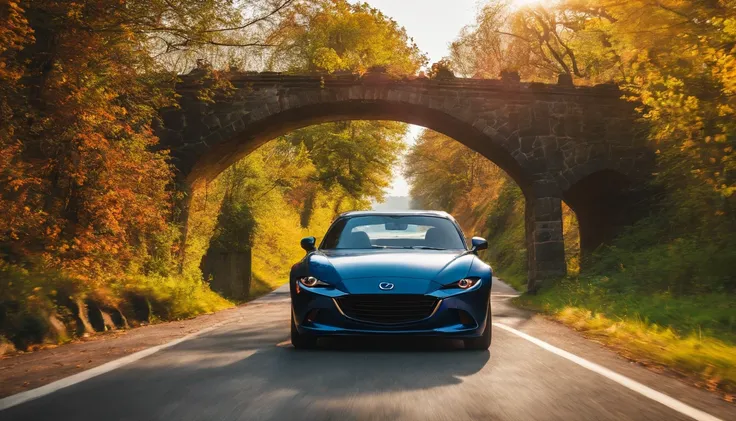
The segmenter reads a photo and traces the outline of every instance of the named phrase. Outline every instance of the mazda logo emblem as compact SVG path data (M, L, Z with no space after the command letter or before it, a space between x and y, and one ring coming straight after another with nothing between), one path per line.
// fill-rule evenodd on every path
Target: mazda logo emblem
M393 289L395 285L392 283L386 282L382 282L380 283L379 284L379 289L386 291L391 290Z

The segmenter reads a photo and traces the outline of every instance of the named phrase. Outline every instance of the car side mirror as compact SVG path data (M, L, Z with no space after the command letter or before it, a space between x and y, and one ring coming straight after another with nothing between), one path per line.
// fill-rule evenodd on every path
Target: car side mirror
M471 241L471 251L476 252L482 250L484 250L488 248L488 243L486 239L479 237L473 237Z
M308 253L316 250L316 238L312 236L308 237L306 237L301 240L301 247Z

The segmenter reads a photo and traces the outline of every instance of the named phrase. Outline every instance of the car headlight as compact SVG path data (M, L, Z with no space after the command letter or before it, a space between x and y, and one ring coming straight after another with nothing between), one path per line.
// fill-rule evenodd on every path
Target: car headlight
M443 286L442 290L443 289L450 289L457 288L463 290L469 290L477 288L481 283L480 278L464 278L453 283Z
M331 286L331 285L311 276L307 277L304 277L298 278L298 282L302 285L306 287L327 287Z

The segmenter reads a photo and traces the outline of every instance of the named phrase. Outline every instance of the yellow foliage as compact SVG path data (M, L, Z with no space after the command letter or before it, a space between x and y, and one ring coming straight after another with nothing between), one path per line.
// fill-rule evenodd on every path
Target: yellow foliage
M661 364L676 370L692 373L704 381L712 381L722 389L728 391L736 391L736 346L707 336L698 336L694 334L683 337L671 329L632 319L613 320L600 313L594 313L584 308L568 306L551 314L553 318L602 341L634 359L651 361L656 364Z

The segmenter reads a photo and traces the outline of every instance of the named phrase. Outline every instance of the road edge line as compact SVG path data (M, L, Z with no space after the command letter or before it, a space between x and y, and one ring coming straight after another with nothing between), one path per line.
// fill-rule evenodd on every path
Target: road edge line
M574 363L598 374L648 398L672 409L697 421L724 421L716 417L698 409L690 406L678 400L607 368L561 349L539 339L501 323L494 322L493 325L529 341L542 348Z
M98 366L72 375L33 389L8 396L4 398L0 399L0 411L2 411L18 405L50 394L64 388L74 385L132 363L154 354L160 351L174 346L198 336L207 333L233 321L239 318L233 318L216 323L213 325L163 344L151 347L105 363Z
M173 340L169 342L148 348L105 363L98 366L63 378L27 391L17 393L0 399L0 411L4 410L35 399L45 396L63 388L79 383L137 361L153 354L159 351L169 348L200 335L210 332L224 325L239 319L243 317L235 317L222 321L203 329ZM285 285L283 285L266 294L252 301L248 302L249 305L256 304L261 304L257 302L274 293Z

